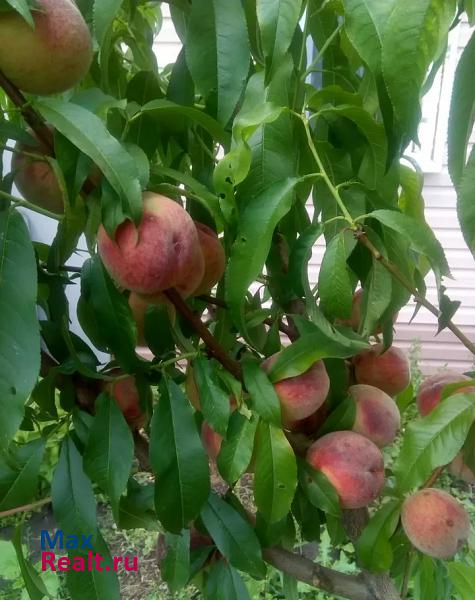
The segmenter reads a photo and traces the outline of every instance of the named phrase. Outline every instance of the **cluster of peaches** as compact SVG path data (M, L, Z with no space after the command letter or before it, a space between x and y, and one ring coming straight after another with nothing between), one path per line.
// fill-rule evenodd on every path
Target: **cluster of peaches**
M327 398L330 391L330 379L323 361L317 361L303 374L275 382L274 387L280 402L283 426L296 453L303 454L311 467L323 473L335 488L343 509L355 509L367 506L380 495L385 483L384 461L381 449L394 441L400 427L400 414L394 398L410 385L410 365L404 353L393 345L384 351L383 344L376 344L353 357L348 365L353 383L348 390L356 408L354 423L351 430L330 432L319 437L318 433L328 416ZM216 234L194 222L180 205L162 196L146 193L144 197L144 215L138 229L129 220L119 227L113 239L101 228L98 238L99 252L108 271L119 286L131 291L131 298L139 298L142 309L150 303L163 301L163 292L173 286L184 296L196 295L210 289L221 278L224 268L224 254ZM449 558L468 537L469 521L467 513L448 493L435 489L424 489L405 499L402 512L402 524L411 542L420 550L434 557ZM452 382L463 382L466 378L461 374L446 372L428 378L421 387L416 401L421 417L429 414L440 402L444 386ZM133 387L133 381L125 379L116 383L112 391L129 421L137 422L138 396ZM202 426L202 440L211 460L215 461L220 451L222 438L205 420ZM189 399L196 410L201 410L200 394L191 365L187 374L186 386ZM475 483L475 475L464 462L462 453L449 467L453 475ZM355 293L353 314L349 326L358 329L361 298L361 291ZM268 373L277 359L277 353L262 362L262 369ZM137 321L143 320L143 313L137 310L138 301L133 299L132 303ZM231 410L238 408L236 398L230 398ZM154 261L144 261L143 256L154 256Z

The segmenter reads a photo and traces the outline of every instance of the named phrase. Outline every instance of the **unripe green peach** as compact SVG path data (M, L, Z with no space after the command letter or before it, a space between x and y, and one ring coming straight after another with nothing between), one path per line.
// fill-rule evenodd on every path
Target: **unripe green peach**
M400 426L400 415L398 407L392 398L381 390L372 386L363 384L350 386L348 392L356 402L356 410L355 421L353 425L352 430L366 437L376 444L379 448L389 445L394 441Z
M204 272L204 260L199 244L197 230L190 216L178 203L164 196L147 192L143 195L144 201L143 216L138 228L128 219L116 229L114 239L110 238L105 229L101 226L98 233L98 249L106 269L120 287L145 295L154 295L174 287L185 297L191 294L201 282Z
M461 546L467 542L470 526L470 521L466 510L449 494L438 489L428 488L415 493L407 498L403 504L401 517L404 530L411 543L420 551L435 558L446 559L453 557Z
M325 401L329 392L330 386L330 381L323 361L317 361L311 365L309 369L300 375L281 380L273 384L281 405L283 424L287 427L296 422L309 417L319 409ZM280 353L276 353L265 360L261 365L262 369L268 373L277 359Z
M383 353L383 344L376 344L354 357L353 362L355 370L356 383L371 385L385 392L392 398L407 388L410 382L410 364L405 354L398 348L392 346Z
M421 416L425 416L432 412L442 399L442 394L444 387L450 384L466 381L469 378L462 374L452 370L448 370L432 375L424 380L419 389L417 397L417 407ZM474 391L475 387L467 387L466 390L470 391Z
M223 247L215 231L203 224L195 221L199 241L204 260L205 265L203 278L198 287L194 290L193 295L196 296L207 293L216 285L223 275L225 268L225 255Z
M313 468L320 471L327 477L334 487L339 497L341 506L346 509L353 509L365 507L378 497L384 485L384 461L380 450L373 442L359 434L351 431L338 431L326 435L314 442L307 452L306 460Z
M475 485L475 472L465 463L463 450L455 458L449 466L449 471L452 476L465 482L470 484Z
M70 0L37 0L39 10L33 10L34 29L15 11L4 11L0 13L0 70L18 87L26 93L45 95L60 93L76 85L87 73L92 61L92 42L88 27L75 4Z

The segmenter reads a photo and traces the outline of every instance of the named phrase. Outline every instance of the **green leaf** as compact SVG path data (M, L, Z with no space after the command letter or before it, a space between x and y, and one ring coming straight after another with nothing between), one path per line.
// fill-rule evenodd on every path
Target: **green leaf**
M450 26L455 15L456 4L455 0L399 0L388 19L382 46L382 67L386 87L394 109L394 115L398 130L406 138L417 138L417 127L421 117L420 99L421 91L429 66L439 55L447 38Z
M451 562L446 565L450 579L454 585L457 592L462 600L472 600L475 596L475 567L459 562Z
M251 526L235 509L214 493L211 493L201 512L202 521L218 549L234 568L248 573L255 577L263 577L265 573L265 566L262 560L260 545L255 533Z
M217 141L226 146L229 136L218 122L206 113L196 108L176 104L167 100L159 99L150 102L144 105L140 111L134 118L142 114L148 115L165 120L175 115L181 119L188 120L202 127Z
M292 41L299 20L302 2L302 0L256 0L256 6L258 22L261 34L262 49L267 60L268 66L268 73L271 74L286 56Z
M350 271L347 265L347 259L356 243L353 236L348 232L342 231L330 241L326 249L319 272L318 287L321 302L320 305L324 313L331 322L337 317L344 319L351 316L352 309L353 287L350 275Z
M413 169L404 165L399 165L399 173L401 189L401 193L399 199L399 206L404 213L413 218L420 221L425 222L425 216L424 212L425 206L423 195L424 180L424 176L422 172Z
M351 339L347 338L335 331L334 335L329 334L315 328L311 333L306 333L290 345L283 349L276 361L273 365L268 375L271 381L274 382L284 379L297 376L308 370L312 364L318 360L325 358L348 358L368 347L368 343L360 339Z
M382 572L389 571L393 561L393 554L391 545L389 541L396 529L399 522L401 504L399 500L391 500L385 504L373 515L363 531L356 544L356 549L359 559L364 567L373 572Z
M84 561L85 569L81 571L69 570L67 574L67 589L72 600L84 600L85 597L89 600L120 600L120 593L118 577L116 572L114 572L114 564L109 549L100 532L98 532L94 544L94 552L98 554L102 557L101 565L102 571L94 569L87 571L88 557L87 552L79 550L70 551L69 555L70 561L79 556Z
M287 179L271 185L263 193L249 201L240 218L238 228L238 236L231 250L231 254L226 273L226 299L235 322L244 336L247 336L247 329L244 317L244 299L249 286L260 273L270 250L273 232L277 224L291 208L294 188L297 183L297 179Z
M36 571L30 561L25 558L22 543L22 526L20 525L16 527L12 541L16 552L17 558L24 584L30 599L33 600L40 600L46 596L50 597L47 589L40 576Z
M406 429L401 450L394 466L397 486L400 493L404 493L423 484L434 469L450 463L463 446L475 416L475 406L472 397L468 394L459 393L444 400L426 417L417 419L409 424Z
M471 26L475 25L475 1L473 0L465 0L464 3L464 8L467 14L468 19Z
M231 410L229 394L219 386L216 373L217 364L205 358L197 358L193 364L193 370L196 383L198 389L202 412L205 419L210 425L212 429L224 437L226 436L227 427Z
M250 600L250 596L242 577L233 567L223 560L220 560L213 564L210 570L206 583L206 600Z
M245 14L240 2L229 2L225 0L193 0L186 43L186 59L191 74L197 88L204 97L208 98L212 93L217 93L217 118L224 127L231 117L244 89L250 65L250 49Z
M91 482L85 474L83 469L82 458L69 434L63 441L58 464L54 473L51 487L52 491L52 499L54 515L59 525L66 535L92 535L95 542L97 531L96 504Z
M466 242L473 255L475 256L475 203L474 199L475 187L475 146L471 152L467 165L464 170L461 182L458 191L458 197L457 208L458 216L463 235Z
M155 505L158 518L168 531L178 534L198 515L208 496L210 487L208 463L195 422L192 408L183 392L172 380L165 378L160 387L160 399L154 410L151 426L150 457L151 463L156 476L155 493Z
M382 46L384 32L386 28L388 20L398 0L386 0L384 3L379 0L344 0L345 14L345 30L349 38L361 57L371 70L376 77L381 70Z
M289 280L297 296L303 296L308 299L313 298L309 282L308 271L308 264L312 256L312 250L318 238L323 234L324 228L323 223L317 223L311 225L303 231L293 246L289 259Z
M118 519L119 499L126 487L131 469L134 452L134 445L131 431L115 401L108 394L101 394L95 401L96 412L94 420L90 429L89 440L84 453L84 469L88 476L108 495L114 513Z
M103 44L105 36L112 24L120 9L123 0L95 0L94 5L94 14L93 12L94 27L96 38L100 46Z
M20 425L23 417L24 403L36 384L40 367L40 342L39 329L36 311L37 273L34 251L23 217L15 210L11 209L0 212L0 313L2 317L2 325L0 329L0 412L2 416L0 423L0 449L4 450Z
M360 324L360 328L359 332L365 337L371 335L377 330L383 316L391 303L392 295L392 276L382 264L379 260L373 259L373 264L369 274L365 282L365 286L361 303L361 313L363 317Z
M278 427L282 426L281 408L279 399L272 384L258 362L251 359L242 362L244 380L245 386L251 397L253 408L263 420Z
M162 578L168 585L171 592L175 593L186 585L190 576L190 530L185 529L178 535L167 533L165 537L168 550L167 554L160 564L160 570Z
M352 105L345 105L341 106L324 108L318 112L323 115L327 113L343 117L353 122L365 137L368 144L368 152L367 157L360 169L360 176L371 189L376 188L377 184L385 174L386 169L387 151L387 140L385 131L383 126L375 121L367 111L360 107Z
M472 76L475 59L475 33L473 33L461 56L457 68L453 88L449 119L448 142L448 167L453 182L456 187L460 184L466 162L467 150L475 120L475 82Z
M255 433L257 425L257 419L249 419L237 411L231 414L225 439L223 439L217 461L218 469L222 477L231 485L235 483L243 474L250 464L253 453L254 441Z
M18 12L31 27L34 27L34 22L30 7L31 2L28 2L28 0L5 0L14 10Z
M153 531L157 531L159 528L155 512L154 501L154 485L151 483L144 486L140 485L131 477L128 483L127 495L121 497L119 509L119 522L118 524L121 529L137 529L139 528Z
M261 421L258 426L256 434L255 458L254 497L256 505L260 513L268 523L273 523L285 517L290 509L297 485L297 466L294 452L282 429Z
M140 219L142 208L142 201L138 170L134 159L108 131L104 123L94 114L79 105L52 98L37 100L35 105L47 122L60 132L85 154L90 157L99 168L120 198L124 212L137 223Z
M314 507L319 509L332 516L337 517L341 516L341 511L339 497L334 487L325 475L321 471L317 471L308 465L304 460L299 460L299 479L300 485L309 501Z
M99 341L101 346L109 349L117 358L124 368L132 370L137 365L138 359L135 352L136 342L136 334L135 325L127 299L119 292L107 273L98 255L84 262L81 273L81 303L85 303L82 309L88 313L80 313L81 323L83 327L93 340ZM82 317L86 315L90 316L86 321Z
M450 269L446 259L444 251L441 245L428 225L422 223L402 213L395 211L382 209L371 212L371 217L377 220L387 227L405 236L415 250L428 258L435 272L440 273L445 276L450 276Z
M45 444L42 439L38 439L23 445L14 445L9 448L8 454L0 455L0 512L26 504L36 497L39 473L43 458Z

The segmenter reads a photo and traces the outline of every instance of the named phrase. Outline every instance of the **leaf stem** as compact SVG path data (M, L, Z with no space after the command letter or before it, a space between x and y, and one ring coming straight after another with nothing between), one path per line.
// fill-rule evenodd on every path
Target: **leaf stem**
M313 72L317 71L316 66L323 56L326 51L340 31L342 29L343 23L340 23L332 33L327 39L320 50L317 55L309 66L306 70L302 77L303 81L309 75Z
M35 502L25 505L17 507L1 512L0 513L0 519L15 515L20 513L29 512L47 504L51 503L52 500L50 496L39 501Z
M338 188L331 181L325 169L322 161L319 155L313 140L308 119L304 116L293 111L294 114L302 121L306 134L309 147L320 171L321 176L325 182L330 192L334 198L344 217L353 229L356 228L355 222L345 205L340 195Z

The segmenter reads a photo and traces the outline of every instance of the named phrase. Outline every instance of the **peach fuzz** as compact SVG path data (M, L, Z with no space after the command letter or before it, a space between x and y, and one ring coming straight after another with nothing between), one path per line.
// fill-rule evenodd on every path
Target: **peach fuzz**
M203 224L195 221L195 225L197 230L200 246L204 259L205 268L203 277L198 287L192 292L195 296L208 293L219 281L223 276L225 268L225 255L223 247L215 231Z
M403 528L412 545L423 553L435 558L446 559L453 557L461 546L465 544L468 537L470 526L469 516L465 509L456 501L454 497L444 491L432 488L427 488L415 493L407 498L403 504L401 517Z
M75 85L87 74L93 58L92 41L88 27L75 3L70 0L37 0L39 10L32 10L34 28L29 25L17 11L0 12L0 45L2 49L0 56L0 70L21 90L28 93L46 95L59 93L67 90Z
M323 361L315 361L308 370L300 375L281 380L273 384L281 405L283 423L286 427L297 421L303 420L309 417L319 409L325 401L330 389L330 381ZM268 374L276 361L280 353L276 353L265 360L261 365L262 369Z
M163 294L158 294L154 296L146 296L131 292L129 296L129 303L136 326L137 330L137 341L139 346L145 346L146 342L144 334L145 320L146 312L149 306L160 305L166 306L168 315L171 322L174 322L176 315L174 307Z
M449 472L452 476L465 482L470 484L475 485L475 472L465 463L463 451L462 450L455 458L449 466Z
M432 412L442 399L442 393L445 386L449 384L461 382L468 380L467 376L452 370L448 370L432 375L424 380L419 389L416 400L418 410L421 416L425 416ZM467 387L467 391L474 391L475 387ZM458 393L453 391L453 394Z
M348 392L355 401L356 405L356 410L355 421L352 428L353 431L362 435L369 439L381 448L390 444L394 441L400 426L400 413L396 404L392 398L381 390L372 386L363 384L350 386Z
M394 397L407 388L410 383L410 364L405 354L399 348L392 346L382 354L384 344L375 344L370 348L362 352L353 358L353 363L355 370L355 376L357 383L371 385L385 392L390 396Z
M346 509L353 509L365 507L379 496L384 485L384 461L380 449L372 442L360 434L350 431L341 431L328 434L314 442L307 452L306 461L315 469L320 471L327 477L334 487L339 497L341 506Z
M135 376L128 376L128 377L106 384L105 389L115 400L126 420L133 428L139 429L145 425L146 417L140 405L140 396L136 384ZM121 375L122 371L114 370L111 374Z
M114 239L110 238L102 225L98 232L98 250L106 269L119 286L141 294L152 295L171 288L179 288L180 293L185 296L191 294L201 281L204 274L204 260L199 244L197 231L192 219L179 204L162 195L146 192L143 197L144 202L142 219L138 228L128 219L116 229Z

